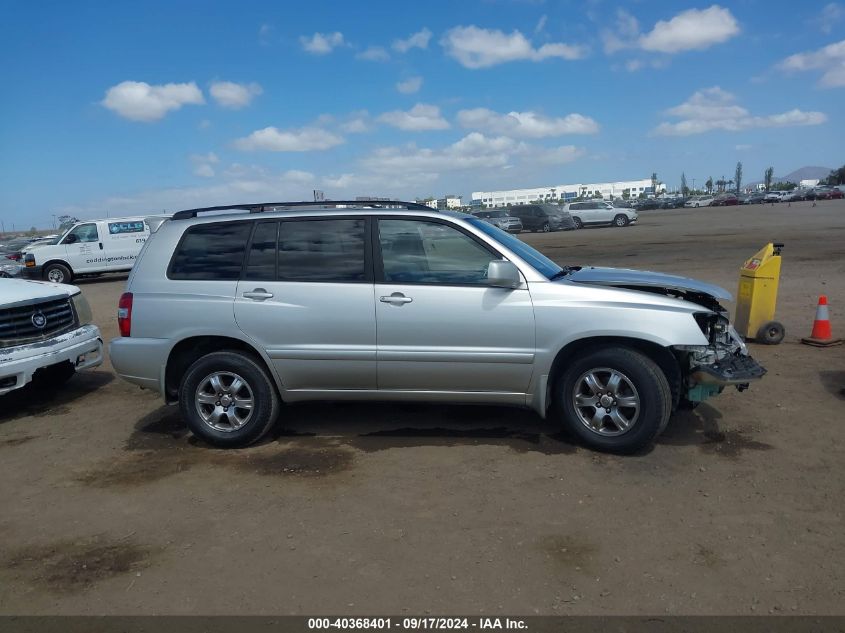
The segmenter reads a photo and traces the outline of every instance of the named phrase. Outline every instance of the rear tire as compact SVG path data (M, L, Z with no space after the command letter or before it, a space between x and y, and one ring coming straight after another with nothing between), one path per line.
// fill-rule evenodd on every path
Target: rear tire
M195 361L186 372L179 386L179 406L182 415L193 434L213 445L221 447L243 447L256 442L268 432L278 417L280 401L275 386L265 370L251 357L244 353L232 351L222 351L208 354Z
M614 219L614 225L618 227L624 227L628 225L629 222L628 217L622 214L618 214Z
M666 377L661 370L651 359L636 351L623 347L608 347L594 351L571 362L556 383L553 401L554 412L565 428L586 446L596 450L622 454L633 453L651 444L665 427L671 414L672 406L671 390Z
M47 281L54 283L60 283L67 284L71 283L73 279L73 275L70 269L66 266L60 263L51 263L46 266L43 271L43 278Z
M549 223L547 222L543 224L542 228L542 232L550 232L551 228Z

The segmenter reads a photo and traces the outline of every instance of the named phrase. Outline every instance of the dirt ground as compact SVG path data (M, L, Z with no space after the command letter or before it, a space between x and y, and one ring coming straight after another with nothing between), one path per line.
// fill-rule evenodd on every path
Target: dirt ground
M845 544L843 524L845 489L845 346L820 350L798 343L810 330L818 294L829 295L835 333L845 336L845 202L644 212L638 226L522 236L560 263L620 266L681 273L736 289L739 265L770 239L786 243L778 315L788 333L780 347L753 346L752 352L770 371L746 393L728 392L690 412L678 413L654 449L633 457L615 457L577 448L531 412L511 408L369 404L301 404L283 409L284 428L270 441L241 451L219 451L193 441L173 407L113 376L109 365L76 377L60 391L26 389L0 399L0 605L2 614L845 614ZM125 278L80 282L106 339L117 335L115 311Z

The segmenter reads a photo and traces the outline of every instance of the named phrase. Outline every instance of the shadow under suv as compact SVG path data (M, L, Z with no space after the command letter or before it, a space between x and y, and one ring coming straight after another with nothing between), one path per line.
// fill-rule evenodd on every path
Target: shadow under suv
M193 434L220 446L243 446L260 439L284 412L282 403L320 399L449 402L521 405L555 418L583 443L596 449L627 453L649 444L665 427L674 408L715 395L731 384L743 388L766 372L749 355L718 301L731 297L720 287L676 276L627 270L560 266L514 236L472 215L433 211L414 202L357 201L321 203L272 203L182 211L157 223L138 258L117 309L121 336L110 343L110 359L121 378L161 393L169 404L176 402Z

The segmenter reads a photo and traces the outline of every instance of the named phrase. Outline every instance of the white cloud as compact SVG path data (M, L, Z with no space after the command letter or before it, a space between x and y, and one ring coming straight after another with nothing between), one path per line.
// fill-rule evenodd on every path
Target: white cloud
M746 151L752 148L753 146L749 144L739 144L735 145L735 150L738 151Z
M356 54L356 58L361 60L381 62L390 60L390 56L386 49L380 46L370 46L363 51Z
M190 156L190 160L194 167L193 172L196 175L201 177L210 178L215 176L215 170L213 166L219 163L219 158L213 151L206 154L193 154Z
M317 32L312 37L300 36L300 42L304 50L309 53L319 55L331 53L335 48L344 45L344 37L342 33L338 32L329 33L325 34Z
M258 32L259 44L266 46L270 44L274 34L275 30L272 24L264 23L259 28Z
M830 34L834 28L845 16L845 9L842 5L835 2L831 2L824 6L821 11L817 16L810 20L810 23L817 27L823 34Z
M205 103L202 93L195 82L185 83L172 83L161 85L151 85L144 82L124 81L108 89L101 104L105 107L130 120L148 122L159 120L165 116L168 112L178 110L184 105L192 104L197 105Z
M586 50L580 46L561 43L548 43L536 48L518 29L509 34L498 30L481 28L472 25L455 27L446 32L441 42L447 54L455 59L466 68L473 69L485 68L508 62L521 60L540 61L550 58L561 58L569 60L579 59L586 54Z
M702 50L723 42L739 34L740 29L737 21L730 11L717 5L713 5L705 10L691 9L684 11L667 21L657 21L652 31L639 38L639 45L643 50L666 53L674 53L690 50Z
M716 130L735 131L754 128L783 127L817 125L827 121L827 117L824 113L794 109L783 113L761 116L751 115L748 110L738 105L734 96L718 87L712 87L695 93L684 103L668 110L667 114L682 120L675 122L663 122L653 132L658 135L677 136L687 136Z
M423 83L423 77L415 76L399 82L396 85L396 89L403 94L412 94L419 91Z
M339 125L340 130L347 134L362 133L369 131L372 127L371 119L369 114L366 110L362 110L351 113L346 120Z
M263 93L262 87L256 83L242 84L226 81L216 81L211 84L209 92L219 105L231 109L239 109L248 106L254 97Z
M544 14L540 18L537 23L534 29L534 33L539 33L544 30L547 23L548 16Z
M423 104L418 104L408 111L401 111L399 110L387 112L378 117L379 121L400 129L408 131L441 130L451 127L446 119L442 117L439 107L433 105Z
M485 108L476 108L459 111L457 115L458 121L462 127L521 138L542 138L559 136L567 134L592 134L598 132L599 127L594 119L575 113L569 114L563 117L548 117L531 111L525 112L511 112L504 115Z
M427 49L432 33L428 28L423 28L423 29L411 35L405 39L397 39L393 41L392 48L398 52L405 53L413 48Z
M633 47L639 35L639 24L636 18L622 9L618 9L616 15L615 28L612 30L607 29L602 31L601 36L603 43L604 53L611 54L623 49Z
M845 39L814 51L795 54L788 57L778 64L779 68L786 71L797 71L801 72L815 70L824 70L818 84L824 87L840 87L845 86Z
M691 9L679 13L670 19L658 21L649 33L641 34L639 23L634 16L622 9L617 10L614 28L601 31L604 52L609 55L624 49L639 49L649 52L671 54L692 50L703 50L717 44L722 43L739 34L741 28L730 10L717 5L713 5L705 10ZM644 64L634 61L632 70L639 69Z
M458 141L441 149L418 148L414 143L399 147L387 147L378 149L360 162L371 172L388 174L403 173L422 173L435 174L457 170L469 170L479 168L501 167L508 163L510 154L519 149L520 145L512 139L505 137L489 138L478 132L472 132Z
M533 162L545 165L556 165L569 163L574 161L581 157L585 154L584 150L572 145L568 145L547 149L545 148L532 150L531 153L526 155L527 162Z
M316 127L305 127L297 129L281 130L275 127L269 127L253 132L247 137L237 139L234 143L236 148L248 151L260 150L282 152L297 152L323 150L345 143L343 138L329 131Z

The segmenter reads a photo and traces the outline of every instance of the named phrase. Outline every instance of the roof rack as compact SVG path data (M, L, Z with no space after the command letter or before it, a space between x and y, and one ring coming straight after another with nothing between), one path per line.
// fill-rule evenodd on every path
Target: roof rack
M232 210L243 210L252 213L261 213L267 211L276 211L288 208L315 207L320 208L336 208L340 206L393 209L398 208L421 211L437 211L424 204L413 202L407 202L396 200L384 200L366 199L364 200L346 200L275 202L226 205L192 209L178 211L172 215L172 220L194 218L203 213Z

